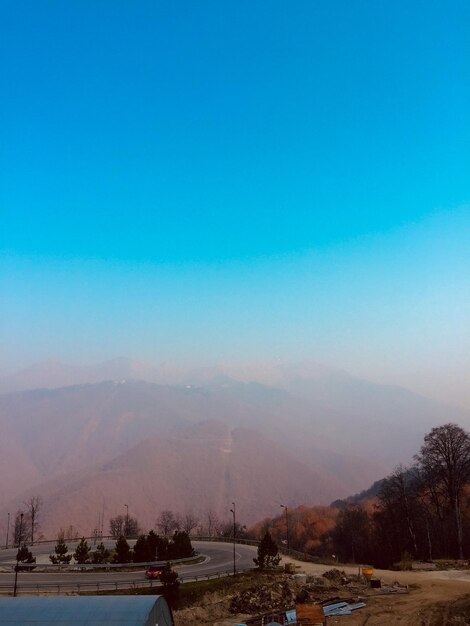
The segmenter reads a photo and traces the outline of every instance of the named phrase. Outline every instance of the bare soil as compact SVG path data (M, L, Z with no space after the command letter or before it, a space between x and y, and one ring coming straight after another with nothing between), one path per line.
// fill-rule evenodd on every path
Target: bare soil
M392 584L396 581L403 585L409 585L409 594L385 593L380 589L369 589L364 585L350 583L341 587L330 580L324 589L315 587L315 596L322 597L337 595L346 598L352 596L365 602L367 607L358 610L349 616L328 617L328 626L386 626L390 625L417 626L470 626L470 571L395 572L384 570L376 570L374 576L381 579L384 585ZM176 626L200 626L205 624L213 626L232 626L255 615L243 613L230 614L230 605L232 598L253 584L270 585L269 576L256 581L256 575L252 574L255 578L246 577L243 581L232 580L232 586L212 592L208 591L191 607L175 612ZM330 566L295 562L291 559L284 558L283 562L291 562L297 571L313 576L321 576ZM338 566L350 576L358 573L357 566Z

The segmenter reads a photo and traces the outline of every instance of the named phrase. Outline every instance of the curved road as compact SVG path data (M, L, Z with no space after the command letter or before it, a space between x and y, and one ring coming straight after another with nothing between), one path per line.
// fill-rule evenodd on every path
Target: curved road
M98 584L101 589L122 589L137 586L145 586L149 584L142 569L132 571L44 572L19 572L18 577L18 593L23 595L46 591L40 587L48 584L51 593L76 591L79 583L81 590L95 591ZM196 551L207 557L202 563L181 566L177 568L181 577L187 579L202 578L224 572L231 572L233 567L233 544L227 543L193 541ZM437 581L449 581L470 584L470 571L455 571L400 572L384 570L375 570L376 575L391 583L398 577L401 582L409 584ZM12 593L15 573L10 570L2 572L2 563L13 563L17 550L0 550L0 594ZM236 544L236 569L240 571L254 567L253 559L256 554L256 547ZM283 562L292 562L307 573L320 574L332 567L321 564L301 563L283 555ZM55 543L34 546L33 551L39 565L49 562L48 555L53 549ZM357 566L338 565L348 573L357 573ZM69 545L72 551L75 546ZM156 587L159 583L153 583Z
M126 571L52 572L18 572L18 593L36 592L37 586L54 585L56 593L60 584L60 591L76 590L78 583L85 591L88 586L95 589L98 584L104 589L123 588L125 583L147 585L143 568L137 571ZM227 543L193 541L194 549L207 558L202 562L195 564L177 567L180 577L185 578L205 577L221 572L231 572L233 567L233 544ZM236 568L240 571L254 567L253 559L256 555L256 547L237 544L235 553L236 561ZM33 553L37 559L38 565L48 562L48 556L53 550L53 544L47 545L34 546ZM7 593L13 589L15 573L11 572L0 572L0 593ZM16 550L3 550L0 554L0 570L2 563L12 563L16 554Z

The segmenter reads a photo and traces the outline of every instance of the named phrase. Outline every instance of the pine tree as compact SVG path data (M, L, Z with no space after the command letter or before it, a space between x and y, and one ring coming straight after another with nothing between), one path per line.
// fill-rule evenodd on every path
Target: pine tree
M96 550L92 553L91 557L92 563L97 564L101 564L109 562L110 555L110 551L105 548L103 541L97 545Z
M160 580L164 588L177 588L180 584L178 572L173 569L168 561L163 568L160 576Z
M170 543L167 537L163 537L156 534L157 539L156 554L156 558L160 561L166 560L166 559L170 558L169 555L170 547Z
M194 553L189 536L186 532L182 531L175 531L171 542L169 546L168 554L168 558L172 559L176 559L188 557L192 557Z
M274 568L279 565L281 558L278 552L278 548L268 530L258 547L258 557L252 560L259 569Z
M27 547L25 543L17 550L16 560L20 563L36 563L36 558L33 556L31 551ZM34 568L24 568L18 567L18 571L30 571Z
M134 546L133 557L133 561L136 563L149 562L154 559L152 559L152 548L146 535L140 535L137 540Z
M127 541L123 535L117 541L115 547L115 555L114 559L116 563L129 563L132 559L132 555L130 547Z
M69 564L72 558L72 554L68 555L68 548L65 542L63 537L59 537L54 550L56 555L52 554L49 557L52 563L57 564Z
M163 594L165 598L172 608L176 608L178 597L180 581L178 579L179 577L178 572L171 568L169 561L163 568L160 577L160 581L163 587Z
M160 538L152 529L147 536L147 543L149 554L149 561L153 561L156 560L158 547L160 543Z
M88 562L90 558L90 548L87 541L82 537L73 555L73 556L77 564L83 564Z

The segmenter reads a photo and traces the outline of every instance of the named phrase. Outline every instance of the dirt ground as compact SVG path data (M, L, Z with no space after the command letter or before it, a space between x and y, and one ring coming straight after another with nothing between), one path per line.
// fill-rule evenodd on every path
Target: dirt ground
M366 607L356 611L351 616L332 617L328 618L328 625L333 626L341 625L348 626L383 626L387 625L420 626L433 626L470 625L470 597L468 583L444 581L426 582L417 588L411 588L409 594L390 595L386 596L365 597Z
M391 626L395 625L412 626L470 626L470 572L451 571L427 572L394 572L386 570L376 570L374 576L381 579L385 584L392 584L396 581L409 587L409 594L382 594L380 590L365 590L362 597L367 606L356 611L349 616L328 617L328 626ZM213 626L233 626L244 621L249 615L229 615L227 598L220 594L207 594L199 606L176 612L176 626L197 626L206 624ZM296 566L296 572L311 575L320 575L330 568L324 565L297 562L284 557L283 563L290 562ZM353 575L358 573L358 568L338 566L348 574ZM340 595L347 596L346 590Z
M399 625L422 626L470 626L470 571L397 572L386 570L375 570L374 576L389 584L397 581L404 585L409 585L409 594L371 595L364 600L368 605L349 616L333 617L328 619L328 625L333 626L341 625L348 626L378 626ZM320 573L326 569L324 565L301 563L285 558L283 562L291 561L296 567L297 571L311 574ZM340 567L349 574L358 573L358 567ZM454 611L459 614L453 616Z

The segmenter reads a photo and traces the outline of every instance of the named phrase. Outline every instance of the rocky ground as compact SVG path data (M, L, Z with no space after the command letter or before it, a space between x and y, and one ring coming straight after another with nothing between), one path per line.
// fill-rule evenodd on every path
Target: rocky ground
M215 626L232 626L262 613L294 607L296 599L300 597L308 601L322 600L333 597L354 601L363 600L367 605L348 616L328 617L328 626L377 626L392 625L423 626L470 626L470 585L468 580L455 575L446 580L437 578L435 572L386 572L386 577L376 576L383 580L383 588L371 589L357 573L357 568L334 569L325 572L325 566L291 562L291 567L297 574L303 571L307 579L283 572L260 574L254 572L227 582L224 588L204 593L192 606L175 612L177 626L200 626L204 624ZM408 594L404 592L408 584Z

